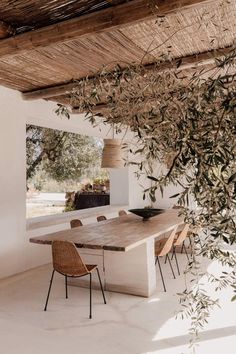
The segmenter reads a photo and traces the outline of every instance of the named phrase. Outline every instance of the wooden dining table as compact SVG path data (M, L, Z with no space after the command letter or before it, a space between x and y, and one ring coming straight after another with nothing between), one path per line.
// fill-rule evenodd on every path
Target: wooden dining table
M178 210L168 209L163 213L149 219L145 220L133 214L129 214L124 216L106 220L98 223L56 232L41 236L30 238L30 242L45 245L50 245L53 240L68 240L74 243L78 248L79 252L85 263L93 264L97 264L102 275L103 284L106 290L137 295L147 297L151 296L156 288L156 272L154 250L154 244L155 240L170 232L175 227L183 224L183 218L178 216ZM71 279L71 285L87 286L86 280ZM95 287L97 283L95 280Z

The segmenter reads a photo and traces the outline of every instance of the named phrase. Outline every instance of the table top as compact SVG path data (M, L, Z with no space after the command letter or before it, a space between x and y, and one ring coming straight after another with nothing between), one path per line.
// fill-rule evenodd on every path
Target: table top
M113 251L127 251L144 243L151 238L155 238L172 229L176 226L183 224L183 218L178 216L178 210L170 209L161 214L144 221L143 219L135 215L131 214L124 216L99 222L92 224L67 230L65 230L41 236L30 238L30 242L41 244L51 244L53 240L67 240L75 243L76 247L94 249L101 249Z

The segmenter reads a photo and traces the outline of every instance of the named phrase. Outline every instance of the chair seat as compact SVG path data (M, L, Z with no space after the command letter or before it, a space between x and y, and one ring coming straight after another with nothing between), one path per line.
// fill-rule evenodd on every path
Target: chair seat
M88 271L87 273L84 268L82 271L80 267L78 268L74 267L72 270L71 267L68 267L68 271L65 266L65 272L60 272L60 270L58 271L62 274L69 277L77 277L84 276L90 273L96 268L97 268L97 265L92 265L86 264L85 266L87 267Z
M83 273L80 268L76 269L75 267L73 270L73 272L70 271L72 270L67 269L69 270L65 273L61 273L64 275L67 275L69 277L78 277L83 276L90 273L96 268L97 268L97 265L95 264L85 264L86 268L87 266L88 272L83 271Z

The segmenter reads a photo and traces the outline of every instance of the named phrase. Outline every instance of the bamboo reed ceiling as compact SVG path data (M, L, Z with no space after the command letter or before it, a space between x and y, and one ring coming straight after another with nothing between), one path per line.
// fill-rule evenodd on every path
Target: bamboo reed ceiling
M12 27L14 31L13 38L0 39L0 84L4 86L24 92L47 88L72 82L88 75L93 76L105 66L110 70L118 63L122 66L142 62L146 64L158 61L162 62L208 52L210 57L215 50L232 46L236 37L236 1L232 0L221 6L222 1L206 1L202 0L198 6L184 7L174 11L170 11L164 16L159 16L158 10L154 7L152 16L132 22L132 11L130 10L130 23L119 24L120 19L110 28L101 30L98 22L98 29L73 38L67 38L53 42L54 38L45 44L42 32L39 41L44 41L42 45L34 45L33 39L27 43L21 42L16 44L15 39L29 33L36 34L37 30L56 23L60 24L65 20L81 18L87 14L100 13L119 6L135 3L136 0L131 1L61 0L14 0L0 0L0 19ZM65 92L57 101L67 101ZM169 2L161 0L160 8ZM189 0L190 4L198 1ZM112 15L108 22L112 22ZM174 4L174 0L168 1ZM189 3L186 0L182 3ZM152 2L147 2L151 6ZM32 43L32 48L28 43Z
M114 4L125 2L125 0L118 0L114 1L104 0L0 0L0 16L2 21L12 25L16 33L20 33L39 28L68 19L112 6Z

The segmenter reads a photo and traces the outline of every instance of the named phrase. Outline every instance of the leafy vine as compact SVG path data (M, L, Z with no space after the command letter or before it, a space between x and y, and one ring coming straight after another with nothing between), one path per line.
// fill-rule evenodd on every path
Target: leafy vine
M166 186L170 184L180 185L181 191L174 196L180 208L180 213L191 226L194 252L186 273L191 275L193 282L190 288L186 287L180 298L183 309L179 315L191 318L192 345L196 342L199 332L207 321L211 311L219 303L208 295L200 281L201 271L200 257L216 260L228 269L219 276L205 272L208 282L214 284L216 292L228 286L236 293L236 255L231 246L236 244L236 84L235 75L236 49L232 48L227 56L215 59L214 63L203 68L179 70L180 61L168 70L159 70L159 63L149 65L118 66L111 72L104 69L94 79L85 78L75 83L75 87L67 96L71 105L81 112L86 112L87 118L92 124L96 124L98 117L108 124L115 125L121 131L128 128L134 133L137 144L131 147L127 146L131 155L140 157L136 163L139 175L143 174L152 181L151 187L144 190L144 199L148 196L155 202L157 190L163 192ZM63 105L58 105L57 114L65 114L69 119L70 111ZM191 207L190 201L194 201L195 207ZM157 161L160 167L156 169ZM236 300L236 294L231 299Z

